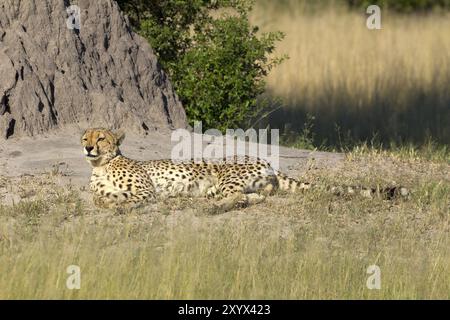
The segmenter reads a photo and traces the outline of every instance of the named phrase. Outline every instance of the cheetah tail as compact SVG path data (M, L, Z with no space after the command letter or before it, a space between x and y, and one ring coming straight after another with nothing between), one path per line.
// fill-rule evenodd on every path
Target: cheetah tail
M358 194L364 197L371 198L376 195L379 195L386 199L391 200L398 198L408 198L411 192L406 188L402 186L384 187L377 187L351 186L327 186L326 189L329 192L337 196L350 195ZM293 178L287 176L281 173L277 173L276 175L278 182L279 189L292 192L300 191L304 191L312 188L314 186L310 183L306 182L301 182Z
M281 190L288 191L292 192L303 191L311 188L311 184L307 182L301 182L293 178L289 177L288 176L278 172L276 175L280 191Z

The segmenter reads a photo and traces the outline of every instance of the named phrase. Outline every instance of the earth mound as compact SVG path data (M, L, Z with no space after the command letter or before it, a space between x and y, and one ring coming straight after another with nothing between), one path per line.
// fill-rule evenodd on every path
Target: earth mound
M32 136L71 124L82 126L106 126L112 128L125 128L134 132L145 133L153 130L186 127L186 118L184 110L167 76L158 64L156 56L146 40L133 32L126 17L121 12L116 2L109 0L94 1L78 0L75 7L65 0L27 0L0 0L0 140L12 137Z

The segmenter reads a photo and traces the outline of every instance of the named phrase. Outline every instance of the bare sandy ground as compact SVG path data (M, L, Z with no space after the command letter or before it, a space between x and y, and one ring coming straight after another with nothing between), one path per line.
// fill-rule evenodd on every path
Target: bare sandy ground
M17 203L22 197L14 182L24 178L50 174L56 184L78 188L84 197L89 198L88 187L91 168L84 158L80 144L81 129L72 128L34 137L15 138L0 143L0 179L7 179L8 183L0 181L0 201L5 204ZM301 177L308 167L324 168L325 167L336 168L343 162L344 156L340 154L311 151L280 147L280 170L295 177ZM124 155L134 159L145 160L169 158L173 145L170 132L154 132L144 137L131 134L127 135L121 149Z

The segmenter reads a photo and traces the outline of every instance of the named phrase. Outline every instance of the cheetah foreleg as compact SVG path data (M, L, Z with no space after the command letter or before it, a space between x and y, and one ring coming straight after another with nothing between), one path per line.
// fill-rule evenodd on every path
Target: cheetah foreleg
M239 193L235 193L218 201L217 203L213 205L213 208L212 212L217 214L222 213L238 208L243 208L263 202L265 200L265 196L260 194L255 193L245 194Z
M129 210L139 208L155 199L155 197L153 193L146 191L141 192L133 193L122 192L117 194L112 194L108 197L109 196L104 196L94 195L93 200L95 205L101 208L110 209L114 209Z

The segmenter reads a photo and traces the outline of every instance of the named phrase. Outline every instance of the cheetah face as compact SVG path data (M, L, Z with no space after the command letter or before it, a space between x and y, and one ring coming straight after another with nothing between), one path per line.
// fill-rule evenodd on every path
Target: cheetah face
M120 154L119 146L124 138L124 133L120 132L119 133L115 133L107 129L101 128L92 128L86 130L83 135L81 139L81 143L83 147L83 151L87 161L93 166L101 166L106 164L109 160L113 159L116 155Z

